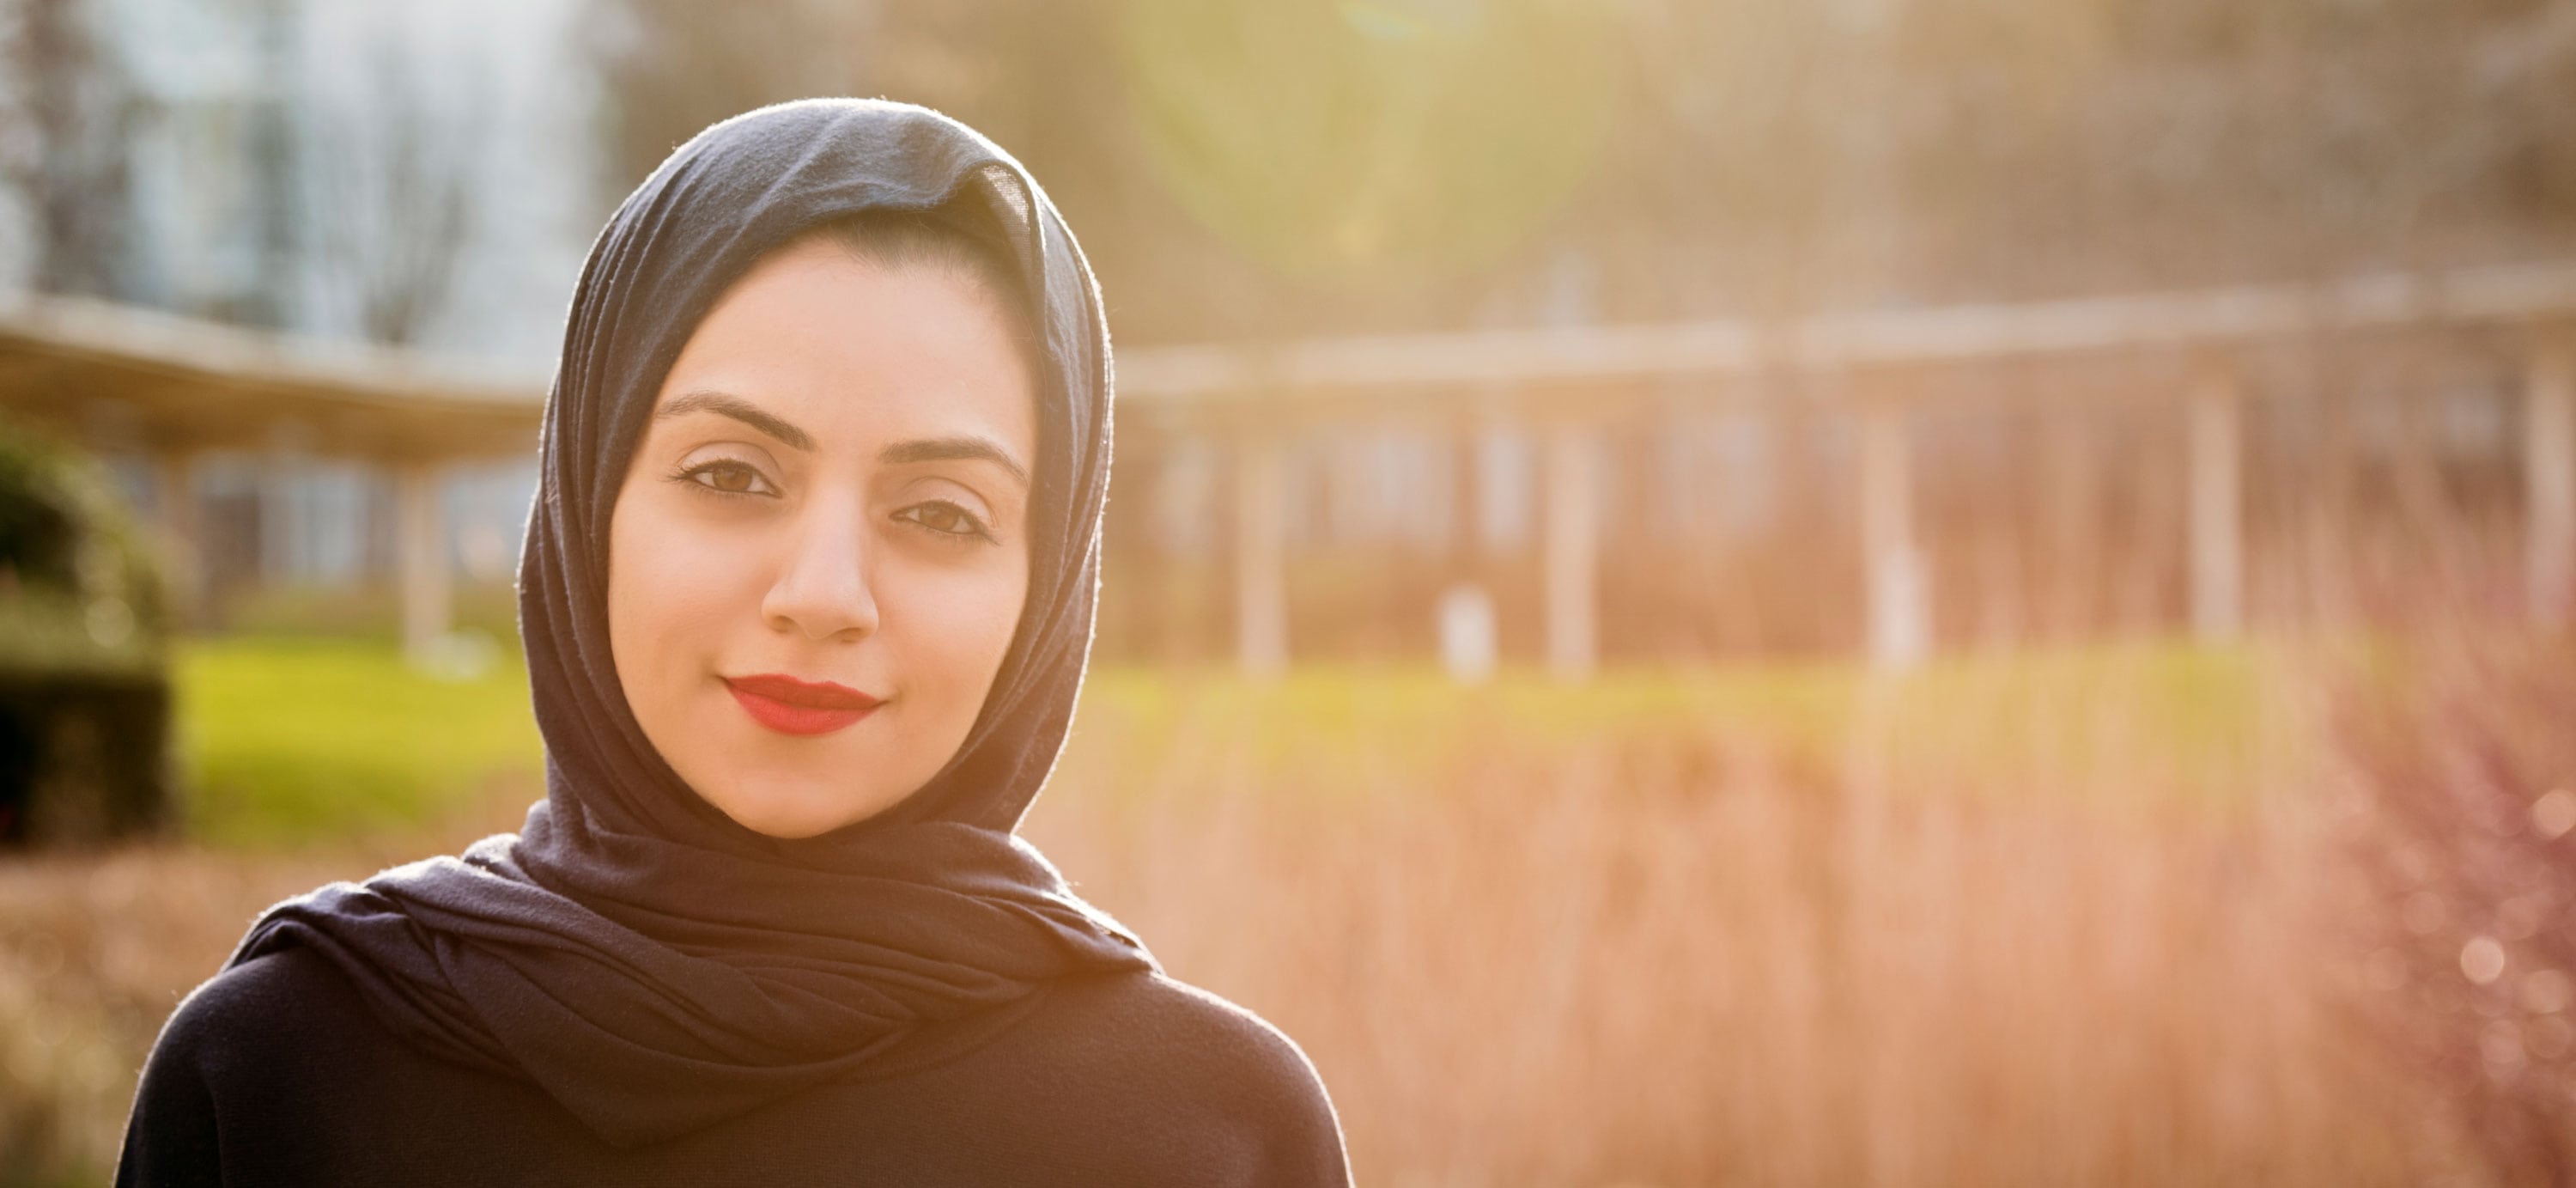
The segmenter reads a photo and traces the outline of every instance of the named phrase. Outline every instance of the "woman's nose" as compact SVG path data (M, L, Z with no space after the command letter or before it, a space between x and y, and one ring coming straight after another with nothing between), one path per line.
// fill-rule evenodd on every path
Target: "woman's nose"
M797 525L780 572L764 598L761 614L773 630L799 633L819 641L847 635L860 638L877 630L878 614L867 571L869 558L863 531L863 514L855 509L816 509Z

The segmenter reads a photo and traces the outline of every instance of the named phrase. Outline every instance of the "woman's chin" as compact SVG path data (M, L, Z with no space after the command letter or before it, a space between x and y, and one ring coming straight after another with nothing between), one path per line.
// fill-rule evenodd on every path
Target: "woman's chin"
M707 799L720 811L745 828L772 838L795 840L817 836L870 817L877 811L850 787L802 787L773 785L759 788L733 787Z

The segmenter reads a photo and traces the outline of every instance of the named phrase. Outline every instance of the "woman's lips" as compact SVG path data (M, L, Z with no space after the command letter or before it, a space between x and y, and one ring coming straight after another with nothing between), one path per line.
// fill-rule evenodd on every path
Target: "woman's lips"
M753 719L773 730L792 735L817 735L839 730L862 719L882 703L882 699L833 682L806 682L781 674L764 674L724 679L731 693Z

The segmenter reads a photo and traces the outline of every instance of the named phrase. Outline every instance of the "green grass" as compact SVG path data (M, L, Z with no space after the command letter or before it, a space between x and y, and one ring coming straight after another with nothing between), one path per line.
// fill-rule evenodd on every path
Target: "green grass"
M2112 784L2234 801L2256 783L2267 744L2288 736L2262 692L2274 659L2259 650L2131 644L1949 659L1885 680L1852 663L1820 662L1705 669L1610 671L1588 685L1563 686L1536 672L1508 671L1485 686L1461 690L1429 667L1310 667L1265 685L1222 672L1103 666L1089 679L1070 757L1118 787L1146 786L1163 763L1203 772L1206 748L1326 797L1390 772L1433 785L1462 757L1503 742L1518 756L1597 742L1650 748L1708 740L1754 745L1788 766L1838 767L1863 750L1878 756L1899 781L1921 776L1949 791L2049 786L2048 773L2080 767L2088 749L2126 764ZM451 683L414 672L382 641L259 636L188 642L176 661L191 833L211 845L287 847L420 828L477 805L496 780L533 797L542 763L520 660L505 650L484 677Z
M295 845L418 828L470 804L495 779L516 779L535 789L542 754L529 706L524 669L513 652L503 652L488 674L466 681L442 681L411 671L390 645L351 640L257 638L189 641L179 648L175 668L188 829L210 845L261 847Z
M1247 750L1262 767L1295 767L1306 786L1330 788L1334 769L1432 775L1467 752L1500 745L1513 754L1540 754L1584 743L1650 749L1701 742L1754 748L1790 769L1843 769L1862 751L1875 755L1899 784L1931 776L1945 793L2050 786L2049 775L2104 761L2156 769L2112 771L2103 782L2231 803L2243 800L2283 741L2298 737L2266 683L2290 661L2268 649L2147 641L2053 650L1948 657L1892 677L1851 662L1828 660L1717 667L1613 670L1573 687L1528 670L1507 670L1485 686L1461 689L1429 667L1308 667L1267 686L1247 683L1228 673L1112 668L1094 672L1077 725L1076 756L1087 732L1115 733L1121 752L1163 753L1217 741Z

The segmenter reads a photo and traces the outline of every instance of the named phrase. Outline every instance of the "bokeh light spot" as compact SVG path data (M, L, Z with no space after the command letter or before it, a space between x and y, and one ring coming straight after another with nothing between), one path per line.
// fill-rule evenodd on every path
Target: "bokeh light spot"
M1117 26L1125 86L1149 157L1165 186L1194 217L1242 252L1284 275L1310 281L1388 280L1487 262L1519 244L1591 174L1605 143L1613 97L1609 15L1597 7L1552 0L1381 0L1330 5L1123 0Z
M2504 972L2506 957L2502 944L2491 937L2479 936L2464 944L2459 960L2462 972L2472 983L2482 986L2492 984Z
M2576 829L2576 793L2564 788L2557 788L2536 799L2531 810L2531 819L2535 830L2543 839L2554 840Z

